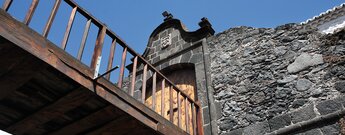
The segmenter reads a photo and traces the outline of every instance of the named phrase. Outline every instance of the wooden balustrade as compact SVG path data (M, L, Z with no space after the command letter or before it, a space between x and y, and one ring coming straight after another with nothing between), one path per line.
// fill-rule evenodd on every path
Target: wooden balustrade
M6 0L3 5L2 8L3 10L8 11L13 1L14 0Z
M30 7L28 12L27 13L23 22L24 24L29 25L30 22L32 18L33 14L34 13L39 2L39 0L33 0Z
M47 22L45 26L44 30L42 34L43 37L47 37L49 33L50 29L55 18L57 12L59 8L61 1L62 0L56 0L51 12L51 13Z
M65 33L63 40L61 44L61 48L65 50L66 46L67 43L70 36L69 37L71 29L75 18L77 7L74 7L71 13L68 23Z
M177 121L175 121L176 125L186 131L186 133L203 135L202 120L202 109L200 103L196 101L185 93L147 61L139 54L137 53L131 48L117 35L106 26L86 11L71 0L56 0L51 11L47 22L43 30L42 35L43 37L47 37L51 28L62 1L68 4L73 9L70 13L68 22L61 44L61 48L65 50L70 37L71 30L74 25L75 17L78 12L80 14L87 20L84 29L76 59L81 60L89 34L91 24L95 25L98 29L97 37L91 61L90 67L95 73L95 78L103 77L110 81L111 75L110 73L116 68L113 63L115 55L115 49L119 47L123 47L123 50L120 58L114 60L120 60L120 63L117 83L117 87L122 88L124 83L125 69L127 56L134 56L132 68L130 72L129 86L128 94L134 96L137 78L142 80L141 91L141 100L144 104L147 97L148 78L152 77L151 91L152 95L152 104L148 107L155 111L156 109L160 110L156 112L166 118L174 124L174 111L177 111ZM109 56L107 60L106 71L103 75L99 76L98 74L104 41L106 36L111 38L111 44ZM36 8L39 3L39 0L32 0L31 4L27 13L23 21L24 24L29 25L31 19L35 12ZM12 4L13 0L6 0L2 7L3 10L8 11ZM158 87L160 87L161 96L160 99L160 103L157 103L156 98L157 100L156 94L159 90ZM173 102L177 103L177 110L174 110ZM166 88L168 88L169 96L165 96ZM169 98L169 103L167 104L163 103ZM169 105L169 110L165 110L166 105ZM176 93L176 102L174 99L174 93ZM157 104L160 104L160 108L156 107ZM184 110L184 119L182 114ZM148 75L149 72L153 74ZM142 78L138 77L142 75ZM167 117L169 113L169 117Z

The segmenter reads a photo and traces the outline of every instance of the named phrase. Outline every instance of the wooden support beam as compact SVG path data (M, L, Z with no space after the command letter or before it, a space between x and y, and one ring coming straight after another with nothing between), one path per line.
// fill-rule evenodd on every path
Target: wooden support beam
M67 125L61 129L58 130L48 134L53 135L59 135L76 134L81 133L81 132L86 130L106 123L116 118L120 115L123 115L123 112L117 111L114 106L110 105L106 107L83 118L68 125Z
M110 122L109 122L96 130L92 131L88 133L85 133L85 135L99 135L103 133L104 132L105 132L111 128L117 127L120 126L131 126L129 125L124 125L124 123L128 123L129 119L130 120L132 119L128 116L123 116L119 117L116 119ZM119 130L119 131L123 130L124 131L123 129Z
M42 61L35 59L35 58L19 48L13 45L9 42L3 38L1 36L0 41L0 58L2 58L0 62L0 100L8 96L13 92L19 88L32 78L37 72L42 70L42 69L46 68L45 63L44 65Z
M119 97L115 95L110 93L110 91L108 91L101 87L97 86L96 89L97 96L98 95L102 97L109 102L113 104L124 111L125 112L129 114L133 117L145 124L147 126L155 130L157 129L157 126L156 121L146 116L149 113L155 113L155 115L159 115L147 107L143 104L139 102L136 103L138 104L131 104L133 105L128 104L128 101L131 100L136 100L133 98L127 98L124 96L129 96L128 94L123 91L121 91L124 95ZM138 111L145 111L146 113L146 115L140 112ZM138 108L140 105L142 105L142 107ZM150 111L151 112L146 112L146 111ZM101 79L98 81L102 81ZM112 86L115 87L117 86ZM121 100L124 99L126 100Z
M89 99L91 96L91 92L88 91L83 88L78 88L74 90L73 90L66 95L60 98L60 99L53 103L45 107L34 113L19 121L6 128L5 131L15 134L24 134L31 129L32 129L53 119L61 116L66 112L74 108L79 106Z

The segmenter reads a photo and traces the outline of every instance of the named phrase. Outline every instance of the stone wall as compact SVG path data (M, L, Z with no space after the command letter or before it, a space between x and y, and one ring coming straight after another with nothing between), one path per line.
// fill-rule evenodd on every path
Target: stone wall
M216 125L215 121L212 122L210 114L210 109L209 96L207 87L209 86L210 82L207 81L210 75L207 69L210 62L205 60L210 57L207 55L209 55L207 47L205 43L205 37L211 36L214 32L210 25L208 21L203 18L199 25L201 28L196 31L192 32L187 31L181 22L177 19L170 19L166 20L159 26L154 30L150 37L148 45L143 55L143 57L147 60L160 71L164 74L167 74L176 70L183 68L190 68L195 71L196 93L196 99L200 101L201 107L203 113L203 117L202 121L205 134L209 135L217 131L211 129L215 129ZM142 74L138 73L136 78L136 84L135 88L134 95L139 101L141 98ZM148 77L149 79L153 73L148 72ZM142 65L140 65L139 70L142 70Z
M300 25L292 24L288 24L274 28L262 28L240 27L230 29L207 39L211 62L211 79L217 111L212 113L217 113L218 134L261 134L268 133L304 122L308 123L308 120L315 119L332 112L343 109L343 104L337 101L342 98L338 97L345 91L345 69L344 62L345 46L343 32L337 35L322 35L314 29L305 28ZM318 133L330 134L332 133L339 134L340 130L338 119L332 120L328 120L327 124L307 128L302 131L295 130L301 134Z

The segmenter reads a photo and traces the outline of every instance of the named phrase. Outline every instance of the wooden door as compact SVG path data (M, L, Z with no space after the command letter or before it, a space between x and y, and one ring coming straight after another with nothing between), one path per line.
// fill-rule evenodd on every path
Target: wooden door
M167 74L166 73L166 77L170 80L181 90L194 100L196 99L195 95L196 91L195 72L193 69L182 69L178 70L174 70L174 71ZM173 105L172 104L173 110L173 114L170 114L169 109L170 111L170 90L169 92L170 87L166 84L165 83L164 94L164 108L163 115L166 119L170 120L170 116L173 115L173 123L178 126L178 102L177 98L178 96L176 91L172 89ZM180 109L181 116L180 123L180 128L186 131L187 131L186 127L188 126L188 132L193 135L192 118L192 110L191 105L188 101L187 104L187 108L188 114L187 112L188 118L186 123L186 104L185 100L181 95L180 98L180 104L181 102ZM161 110L162 102L162 82L161 79L157 85L157 91L155 94L156 98L155 107L154 107L156 112L162 115L161 113L162 109ZM148 95L144 103L148 106L152 106L152 93L148 92L147 95ZM149 88L146 90L150 90L153 88Z

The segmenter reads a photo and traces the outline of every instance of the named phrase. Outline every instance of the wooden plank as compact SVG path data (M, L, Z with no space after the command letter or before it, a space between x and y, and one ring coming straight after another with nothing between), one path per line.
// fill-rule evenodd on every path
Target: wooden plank
M50 29L55 18L57 12L59 8L61 1L62 0L56 0L53 7L50 15L45 27L43 32L42 35L43 37L47 37L49 33Z
M27 13L23 22L24 24L29 25L30 22L34 13L39 2L39 0L32 0L32 2L30 6L29 11Z
M192 114L192 120L193 134L196 135L197 135L197 129L196 131L197 127L196 122L195 107L194 103L191 103L192 110L191 108Z
M142 86L142 98L141 96L142 103L145 103L146 95L147 80L147 64L145 64L144 67L143 75L142 82L143 83Z
M107 135L114 135L112 134L121 135L160 135L160 134L153 130L148 128L141 124L137 121L133 119L131 119L125 122L120 125L115 125L108 129L109 130L103 130L105 131L100 134Z
M126 46L123 50L121 61L121 63L119 77L117 86L120 88L122 88L123 79L124 75L125 66L126 60L127 51L127 47Z
M115 53L116 45L116 39L113 39L112 42L110 50L109 59L108 57L107 71L111 70L112 66L113 66L113 62ZM108 74L104 77L109 80L110 80L110 77L111 73Z
M138 60L138 56L137 55L134 59L133 64L132 73L131 80L130 91L130 95L133 96L134 96L135 83L136 79L136 73Z
M178 123L178 127L182 128L181 127L181 101L180 96L181 98L181 94L179 91L177 97L177 101L178 105L177 103L178 115L178 121L177 119Z
M152 110L155 110L156 108L156 90L157 78L157 74L155 71L153 74L152 90Z
M104 26L99 30L96 42L94 49L94 50L90 66L93 71L98 71L97 66L98 63L102 54L103 45L107 27L105 26ZM98 73L97 74L98 76Z
M13 124L9 127L4 130L6 131L15 134L23 134L34 128L51 120L57 117L61 116L66 112L82 104L86 101L91 97L91 92L88 91L83 88L79 88L72 91L65 96L61 97L60 99L49 105L41 109L36 112L17 122Z
M97 95L101 96L102 97L109 102L113 104L125 112L143 123L147 126L155 130L157 129L157 125L156 123L157 119L163 120L163 118L146 106L132 97L131 97L125 92L119 89L116 89L117 94L112 93L115 91L109 91L104 89L103 87L98 86L97 85L96 90ZM111 83L107 81L107 82L112 87L118 88ZM103 81L103 78L101 78L101 79L97 81Z
M14 0L6 0L3 5L2 8L3 9L6 11L8 11L8 10L11 5L13 1Z
M185 118L186 132L189 133L189 112L188 107L189 109L188 100L186 97L184 101L185 105Z
M161 116L163 116L164 118L165 114L165 108L164 110L165 106L165 101L164 103L165 97L165 79L163 79L162 82L161 97Z
M169 111L170 120L173 124L174 123L173 118L174 114L173 109L173 89L174 91L173 86L169 86L169 106L170 110Z
M92 19L88 20L85 26L84 30L83 35L79 49L77 57L78 60L81 60L82 58L83 53L87 39L89 31L91 24L91 20Z
M196 113L197 117L196 115L197 121L197 123L198 135L204 135L203 128L202 113L202 109L198 107L196 109Z
M77 9L77 7L74 7L72 11L71 12L71 13L66 29L63 40L62 41L61 46L63 50L65 50L67 42L68 42L69 36L71 31L71 27L72 28L76 13Z
M46 68L46 67L43 62L36 59L35 58L19 48L11 45L10 43L3 43L1 42L6 42L6 40L2 38L0 38L0 58L2 58L0 61L0 100L8 96L23 85L33 77L37 72L42 70Z
M88 133L84 133L82 134L89 135L99 135L108 130L110 129L108 128L116 127L122 125L132 119L130 117L125 115L125 116L118 117L118 118L110 122L109 122L101 127L95 130Z
M110 121L116 118L120 116L118 115L123 115L123 113L121 113L115 109L115 107L111 105L108 105L108 106L83 118L72 123L68 125L67 125L60 129L56 131L49 133L51 135L60 135L77 134L88 129L98 126Z
M159 122L158 127L158 131L164 135L190 135L185 132L183 132L177 131L181 129L176 129L173 127L167 126L163 124L160 124Z

